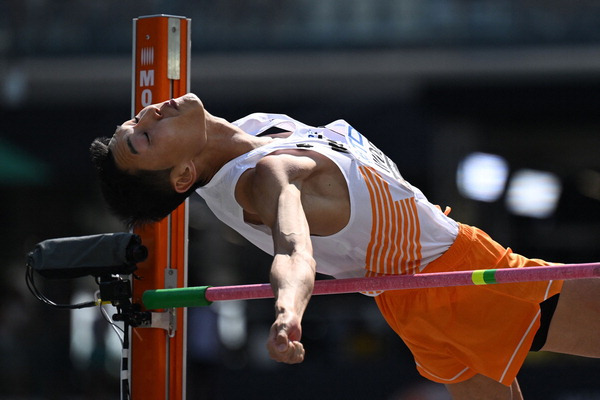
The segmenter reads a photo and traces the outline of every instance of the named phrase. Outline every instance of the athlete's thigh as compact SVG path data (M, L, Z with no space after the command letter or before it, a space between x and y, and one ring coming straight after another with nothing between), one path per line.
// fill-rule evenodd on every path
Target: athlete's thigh
M480 374L479 374L467 380L459 383L445 385L454 400L471 400L475 399L480 400L523 400L522 395L516 378L510 386L506 386L492 379Z
M592 279L572 280L565 281L560 296L556 309L551 321L546 342L541 350L592 357L600 357L600 309L600 278L590 278Z

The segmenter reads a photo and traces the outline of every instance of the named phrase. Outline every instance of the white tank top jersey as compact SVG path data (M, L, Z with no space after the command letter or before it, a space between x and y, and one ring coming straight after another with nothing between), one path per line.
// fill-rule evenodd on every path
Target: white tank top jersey
M318 272L338 278L348 278L388 274L413 274L421 271L429 263L446 251L454 241L458 232L458 224L443 213L439 208L427 201L422 192L403 179L396 166L388 157L345 121L338 120L320 128L308 126L285 115L276 114L254 113L233 123L250 135L258 135L270 128L275 127L293 132L288 138L276 138L269 143L231 160L220 169L210 182L196 191L218 218L265 252L273 255L273 241L268 227L246 223L243 218L243 211L234 196L236 183L244 171L255 166L260 159L276 150L287 149L303 149L317 152L329 158L338 166L345 178L349 189L351 214L348 224L340 231L330 236L312 236L313 250Z

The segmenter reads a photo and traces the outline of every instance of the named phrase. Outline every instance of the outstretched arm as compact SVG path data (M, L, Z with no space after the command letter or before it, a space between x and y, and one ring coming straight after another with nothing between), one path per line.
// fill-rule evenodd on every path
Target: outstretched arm
M312 257L312 248L308 231L308 226L301 207L299 189L294 185L290 185L281 194L279 200L280 204L277 221L273 232L275 248L275 254L271 268L270 280L274 291L275 299L275 321L271 329L267 346L271 357L277 361L289 363L297 363L304 360L304 349L300 342L301 334L301 320L313 290L315 274L315 263Z
M270 331L267 347L270 355L274 360L291 364L302 362L304 358L304 348L300 341L302 332L301 321L313 290L315 275L315 262L313 258L309 227L301 200L302 185L315 167L314 161L307 157L299 157L287 155L265 157L256 167L251 179L254 204L257 213L265 224L271 228L274 242L274 257L271 269L270 279L275 297L275 320Z

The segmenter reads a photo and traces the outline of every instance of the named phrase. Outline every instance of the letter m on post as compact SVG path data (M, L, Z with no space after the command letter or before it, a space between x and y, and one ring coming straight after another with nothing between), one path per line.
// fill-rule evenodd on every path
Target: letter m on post
M154 70L141 70L140 73L140 87L143 87L154 86Z

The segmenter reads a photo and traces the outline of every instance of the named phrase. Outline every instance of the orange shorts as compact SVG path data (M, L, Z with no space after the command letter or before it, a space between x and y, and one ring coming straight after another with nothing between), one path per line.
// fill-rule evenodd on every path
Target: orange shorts
M377 304L386 320L411 350L420 374L433 381L446 384L464 381L479 373L509 386L515 378L529 350L540 323L540 302L561 291L562 281L533 282L388 291L376 297ZM513 268L549 265L553 264L539 259L528 259L512 252L511 248L504 248L479 229L461 224L459 234L454 244L438 259L426 266L422 273L443 272L480 269Z

